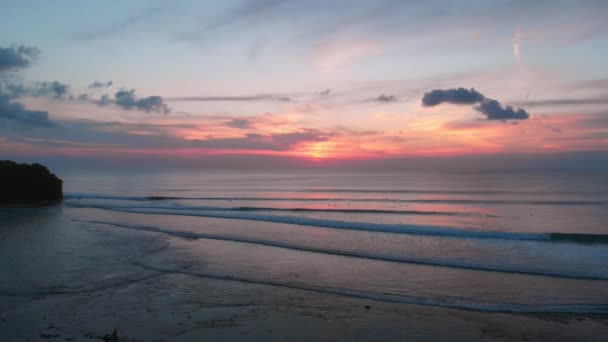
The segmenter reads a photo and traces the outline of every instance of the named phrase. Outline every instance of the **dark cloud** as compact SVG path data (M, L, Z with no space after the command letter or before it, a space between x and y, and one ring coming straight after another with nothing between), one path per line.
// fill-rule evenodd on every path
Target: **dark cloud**
M479 104L473 108L484 115L487 120L515 120L530 119L530 114L523 109L519 108L516 109L510 106L503 106L496 100L485 97L484 95L472 88L468 89L462 88L444 89L436 89L424 94L422 101L423 106L435 106L443 103L460 104Z
M530 117L528 112L520 108L515 109L510 106L503 107L498 101L491 99L487 99L482 101L479 105L475 107L476 110L485 115L488 120L499 120L522 119L529 119Z
M143 111L148 112L160 112L166 114L170 112L169 108L163 101L162 97L158 96L151 96L139 99L136 98L134 89L130 90L126 90L122 89L115 93L114 103L118 106L129 110L134 109ZM103 105L101 101L105 98L103 97L98 104Z
M49 127L55 125L49 118L48 112L31 110L26 109L22 103L14 101L12 97L8 94L0 93L0 120L8 120L14 123L27 126L42 126Z
M251 121L247 119L243 119L235 118L236 119L232 119L227 122L226 121L226 126L234 128L244 129L251 128Z
M4 48L5 47L0 47L0 72L20 69L28 67L37 57L40 53L37 48L28 46L20 45L20 46Z
M397 97L393 95L388 95L382 94L375 98L374 101L384 103L391 103L396 102L398 101Z
M261 94L257 95L237 96L202 96L180 97L168 98L167 101L177 101L200 102L238 102L261 101L286 102L291 102L293 101L290 97L286 96L271 94Z
M105 88L110 87L114 84L113 83L110 79L110 81L104 82L95 81L88 86L89 89Z
M443 103L460 104L473 104L481 102L486 98L483 95L472 88L468 89L460 87L462 88L444 89L436 89L424 94L422 101L423 106L435 106Z

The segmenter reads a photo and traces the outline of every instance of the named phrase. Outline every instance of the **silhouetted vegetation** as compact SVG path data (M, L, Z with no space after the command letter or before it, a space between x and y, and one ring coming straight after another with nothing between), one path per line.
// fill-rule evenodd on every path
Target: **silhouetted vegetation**
M0 201L27 201L50 200L61 200L63 197L62 187L63 181L53 174L44 166L38 163L32 164L19 164L12 161L0 161Z

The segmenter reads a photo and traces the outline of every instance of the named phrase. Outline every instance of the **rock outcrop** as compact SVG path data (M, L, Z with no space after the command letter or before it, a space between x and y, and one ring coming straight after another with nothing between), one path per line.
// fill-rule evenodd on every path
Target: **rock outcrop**
M62 187L63 181L53 174L44 166L40 164L19 164L12 161L0 161L0 201L4 202L19 201L33 201L56 200L61 200L63 197Z

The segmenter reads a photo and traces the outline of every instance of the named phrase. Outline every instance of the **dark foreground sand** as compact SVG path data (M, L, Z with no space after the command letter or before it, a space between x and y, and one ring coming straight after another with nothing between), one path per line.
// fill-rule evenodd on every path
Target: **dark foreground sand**
M115 329L119 341L399 341L407 340L456 341L492 340L501 341L605 341L608 334L608 317L573 315L488 313L384 302L346 297L282 287L206 278L191 272L191 262L184 255L188 240L153 233L127 231L94 225L84 226L69 220L65 214L49 211L47 216L28 216L26 220L16 215L4 215L1 221L0 250L0 341L78 341L113 340L111 336Z
M75 294L60 294L25 297L2 297L0 304L3 309L0 317L0 341L72 340L81 341L103 339L115 329L121 341L238 341L246 340L263 341L363 341L404 340L454 341L493 340L507 341L520 340L557 341L561 340L604 341L608 333L608 319L571 316L516 315L499 313L484 313L352 299L256 285L245 285L223 281L194 279L189 276L168 274L109 289ZM170 291L174 282L186 283L207 294L193 298L185 291ZM234 292L233 302L215 303L216 292ZM270 295L272 303L267 302Z

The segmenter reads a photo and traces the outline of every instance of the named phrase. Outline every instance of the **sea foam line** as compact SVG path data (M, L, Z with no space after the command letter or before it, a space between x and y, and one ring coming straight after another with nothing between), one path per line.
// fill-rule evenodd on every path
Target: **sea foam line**
M182 238L193 239L203 239L227 241L272 247L301 251L372 260L391 262L423 265L502 273L508 273L551 277L588 280L608 280L608 276L581 273L552 271L518 267L503 265L498 266L478 264L452 260L440 259L429 259L364 252L324 248L277 241L229 235L188 232L184 231L177 231L154 226L129 224L125 223L108 221L72 219L73 221L86 223L107 225L122 228L150 232L154 232Z

